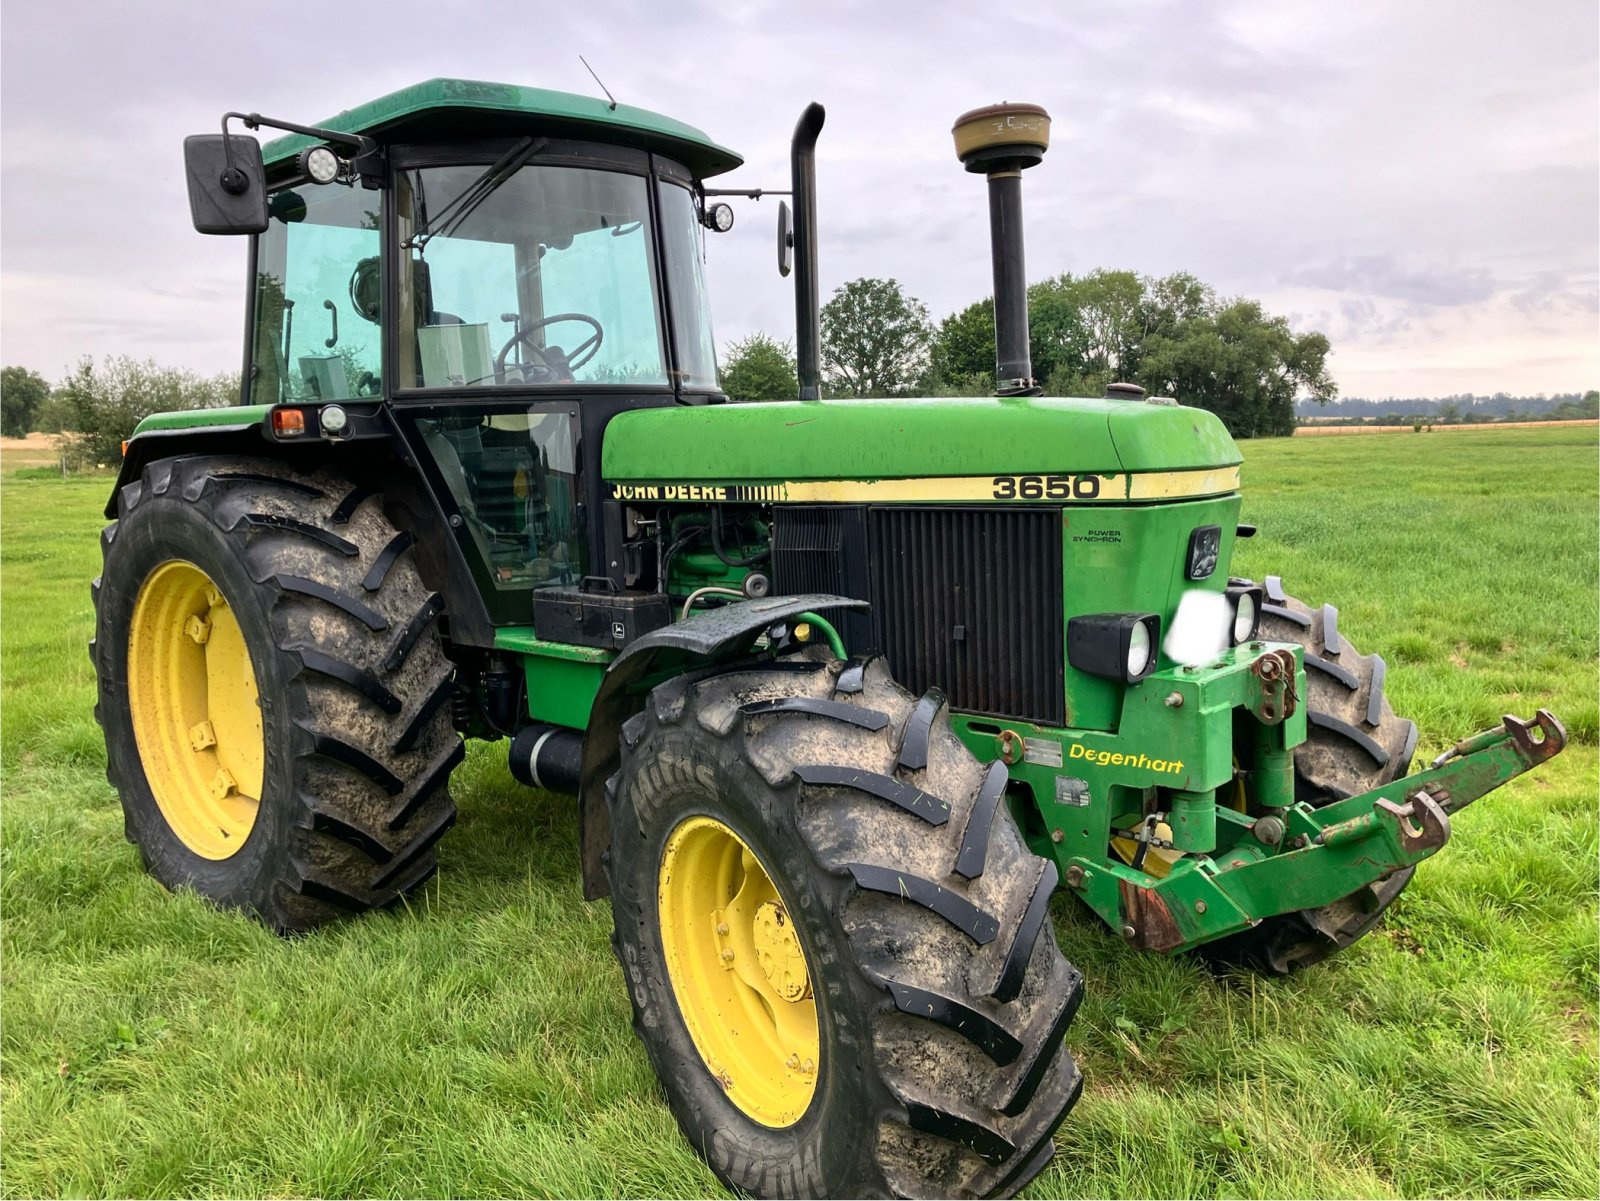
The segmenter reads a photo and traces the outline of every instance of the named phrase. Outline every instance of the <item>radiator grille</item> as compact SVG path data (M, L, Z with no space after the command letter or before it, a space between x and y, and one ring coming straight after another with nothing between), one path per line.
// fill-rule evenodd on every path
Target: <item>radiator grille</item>
M774 535L774 583L783 593L814 589L867 597L874 605L869 622L857 618L845 635L852 650L875 649L886 656L897 680L915 693L938 685L956 710L1058 725L1064 717L1061 516L1059 509L802 507L777 508Z
M865 508L850 506L796 506L778 508L773 528L773 572L775 589L784 594L828 593L866 600L871 600ZM869 614L841 611L832 615L849 648L862 651L880 649Z

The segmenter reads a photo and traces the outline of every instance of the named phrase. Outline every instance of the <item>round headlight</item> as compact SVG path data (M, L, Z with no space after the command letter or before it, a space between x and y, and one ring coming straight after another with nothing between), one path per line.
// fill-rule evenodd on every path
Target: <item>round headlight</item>
M723 203L715 203L707 211L707 225L716 232L723 233L728 232L734 226L734 213L730 205Z
M313 146L302 153L300 166L307 176L313 181L319 184L332 183L338 176L340 167L338 157L327 145Z
M1129 638L1127 662L1127 675L1130 680L1141 677L1149 665L1152 648L1150 630L1146 622L1141 621L1134 624L1129 631Z
M1236 645L1243 643L1251 637L1256 625L1256 606L1253 596L1247 592L1241 592L1237 598L1232 633L1232 642Z
M322 432L330 434L340 434L348 427L348 414L340 405L330 404L322 407L319 414L319 422Z

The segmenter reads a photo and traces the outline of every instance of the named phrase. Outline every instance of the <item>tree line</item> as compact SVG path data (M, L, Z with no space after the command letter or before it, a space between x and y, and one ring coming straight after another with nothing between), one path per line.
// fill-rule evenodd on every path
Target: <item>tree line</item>
M1297 411L1302 418L1316 418L1319 424L1409 424L1418 419L1442 425L1519 421L1595 419L1600 416L1600 390L1517 397L1501 391L1487 396L1465 393L1435 398L1344 398L1317 410L1302 401Z
M144 417L156 412L235 405L239 398L239 377L235 372L206 377L185 369L162 366L153 361L114 355L98 362L87 356L54 387L39 373L16 365L0 368L0 434L17 438L34 431L65 434L63 451L71 467L116 464L120 459L122 443Z
M1448 424L1519 420L1595 418L1600 407L1600 392L1531 397L1458 395L1431 399L1341 399L1327 369L1329 342L1320 332L1297 333L1253 299L1224 298L1190 273L1153 277L1098 269L1084 275L1063 274L1029 287L1029 326L1034 372L1049 396L1098 396L1116 379L1216 412L1235 437L1291 434L1302 419L1321 423ZM822 309L822 362L826 394L840 397L992 395L995 348L992 299L983 299L934 324L923 305L895 280L863 278L842 285ZM757 333L726 346L722 369L723 387L738 400L792 399L798 386L792 346Z
M1100 396L1112 381L1136 382L1153 395L1171 395L1217 413L1236 437L1285 434L1294 430L1296 397L1331 400L1338 391L1327 370L1328 339L1319 332L1295 333L1284 317L1267 313L1256 300L1222 297L1193 275L1142 276L1126 271L1096 270L1083 275L1065 273L1029 286L1029 325L1034 373L1048 395ZM893 279L862 278L842 285L821 309L822 361L827 393L840 396L985 395L993 393L995 349L992 297L976 302L934 324L925 306ZM794 358L788 345L759 333L729 345L724 358L724 386L735 398L755 400L795 396Z

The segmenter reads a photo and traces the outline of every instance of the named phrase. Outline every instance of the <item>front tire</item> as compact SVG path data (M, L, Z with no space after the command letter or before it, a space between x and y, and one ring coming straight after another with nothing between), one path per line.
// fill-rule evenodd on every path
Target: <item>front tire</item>
M127 831L152 875L171 889L190 888L221 906L247 910L281 933L304 931L334 918L394 902L436 870L436 843L456 818L445 780L464 752L448 712L453 672L436 628L440 599L427 590L405 553L411 541L384 518L379 495L326 473L300 475L272 461L205 456L157 461L118 493L118 520L102 534L103 572L93 585L97 632L90 648L98 679L97 718L105 730L108 777L123 802Z
M1258 637L1268 641L1301 644L1306 662L1308 739L1295 752L1295 799L1317 807L1360 794L1404 776L1409 770L1417 739L1416 723L1395 715L1383 691L1387 667L1380 655L1362 656L1338 630L1338 611L1330 604L1316 609L1283 592L1278 577L1268 577ZM1346 948L1371 931L1409 883L1415 868L1404 868L1327 906L1268 917L1256 926L1200 948L1203 955L1216 962L1279 976L1313 965Z
M685 1135L728 1187L755 1196L1008 1196L1033 1176L1052 1155L1051 1134L1078 1096L1082 1078L1061 1043L1081 997L1081 978L1059 951L1048 916L1055 866L1029 852L1004 800L1005 768L979 764L956 738L938 692L915 699L892 682L881 659L845 664L817 652L669 681L624 728L622 765L608 785L613 835L609 858L617 953L632 997L635 1025Z

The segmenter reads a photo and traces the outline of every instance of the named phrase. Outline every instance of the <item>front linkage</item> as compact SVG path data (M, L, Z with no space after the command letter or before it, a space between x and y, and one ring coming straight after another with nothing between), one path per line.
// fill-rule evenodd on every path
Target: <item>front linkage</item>
M1118 734L1026 727L1006 728L993 743L1016 781L1032 788L1041 820L1032 823L1035 849L1056 859L1064 882L1132 946L1160 952L1184 951L1226 937L1276 915L1330 906L1429 857L1449 841L1450 815L1563 750L1566 734L1558 718L1542 709L1530 723L1508 715L1499 726L1461 741L1424 770L1320 807L1295 798L1294 751L1307 735L1302 648L1258 643L1238 647L1206 668L1170 668L1128 691ZM964 733L975 750L995 736L992 724L967 718ZM1105 854L1108 840L1122 859Z

